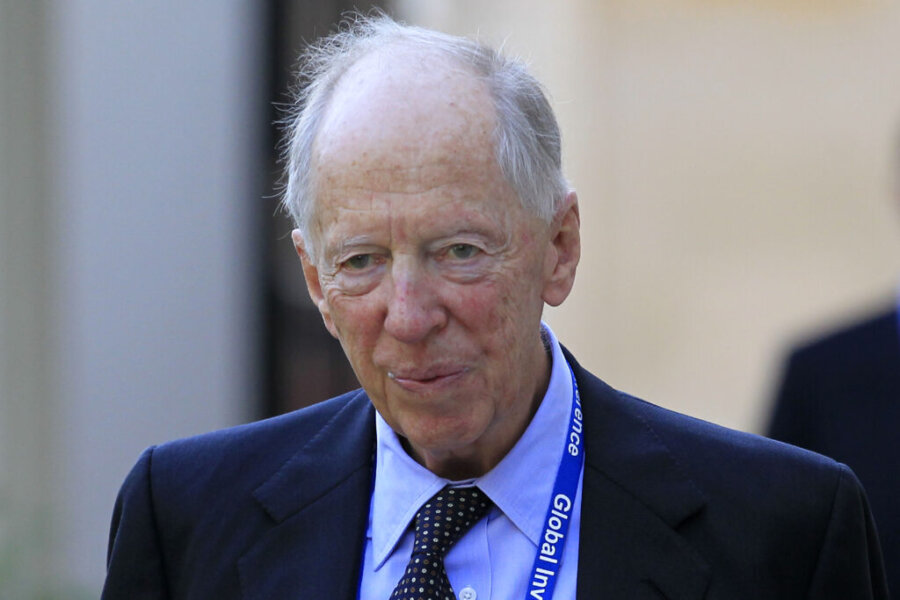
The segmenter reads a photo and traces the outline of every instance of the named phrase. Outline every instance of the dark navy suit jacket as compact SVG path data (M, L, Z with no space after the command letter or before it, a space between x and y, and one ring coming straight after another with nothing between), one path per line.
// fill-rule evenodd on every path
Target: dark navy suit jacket
M830 459L757 436L735 432L659 408L613 390L572 361L582 396L586 450L578 573L578 599L826 599L887 598L879 547L864 494L852 471ZM304 410L248 425L165 444L145 452L125 481L114 509L104 600L177 599L341 599L355 599L367 521L373 465L374 411L366 395L358 390Z
M824 454L850 466L865 486L880 536L890 587L896 594L900 587L900 333L896 308L831 333L794 351L787 363L768 434L774 438Z

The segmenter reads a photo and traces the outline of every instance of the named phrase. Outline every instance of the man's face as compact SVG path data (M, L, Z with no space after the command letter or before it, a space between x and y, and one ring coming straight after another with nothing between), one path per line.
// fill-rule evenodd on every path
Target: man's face
M372 80L367 72L347 75L341 85L355 90L351 95L338 92L317 139L314 158L317 201L313 229L316 263L312 265L302 249L304 241L295 234L310 292L331 332L340 341L358 377L379 413L403 439L414 458L441 475L461 477L478 475L495 465L525 429L546 387L548 364L538 330L546 289L553 278L553 229L526 211L496 164L492 142L493 110L482 84L459 72L430 76L437 81L423 82L420 69L416 73L417 84L403 84L404 73L396 71Z

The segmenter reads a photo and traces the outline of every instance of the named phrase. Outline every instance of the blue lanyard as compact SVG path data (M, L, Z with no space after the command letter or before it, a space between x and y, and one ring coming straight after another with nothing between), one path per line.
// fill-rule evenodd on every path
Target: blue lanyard
M570 417L564 448L553 489L553 493L547 511L536 557L533 566L526 599L533 600L548 600L552 597L574 505L581 472L584 460L583 435L583 418L579 390L571 365L567 365L571 376L573 393Z

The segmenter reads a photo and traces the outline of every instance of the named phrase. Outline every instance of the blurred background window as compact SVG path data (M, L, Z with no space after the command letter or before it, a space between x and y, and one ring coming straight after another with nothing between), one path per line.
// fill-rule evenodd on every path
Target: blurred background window
M350 0L272 0L269 4L268 26L271 108L270 118L271 128L269 167L270 183L269 208L262 238L265 248L261 267L266 274L263 317L264 329L262 364L265 386L262 411L268 416L290 411L358 387L358 383L339 344L324 327L320 314L309 298L298 259L290 239L292 225L288 217L278 209L278 183L282 177L277 149L282 133L275 123L282 116L277 109L289 101L288 89L293 83L293 73L304 44L332 31L344 12L354 8L365 12L376 6L386 7L384 2L354 2Z

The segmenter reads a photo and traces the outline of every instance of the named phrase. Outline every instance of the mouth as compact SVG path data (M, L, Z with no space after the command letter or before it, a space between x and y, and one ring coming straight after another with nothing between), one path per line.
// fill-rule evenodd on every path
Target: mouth
M399 386L410 391L428 391L451 383L462 377L469 369L462 367L442 367L437 369L401 371L388 371L387 376Z

